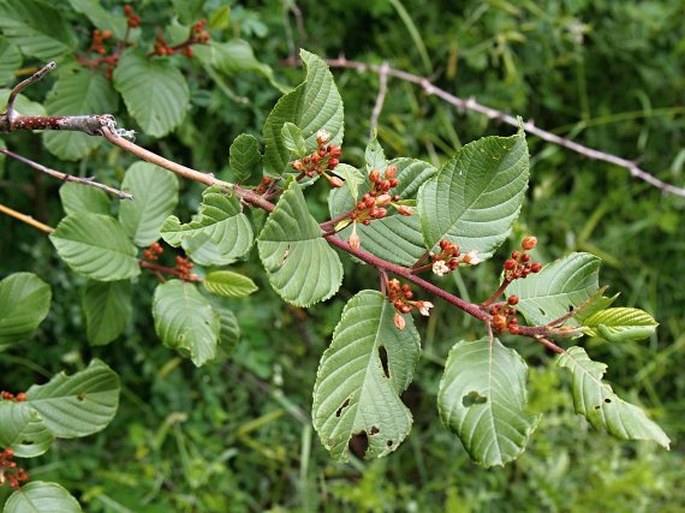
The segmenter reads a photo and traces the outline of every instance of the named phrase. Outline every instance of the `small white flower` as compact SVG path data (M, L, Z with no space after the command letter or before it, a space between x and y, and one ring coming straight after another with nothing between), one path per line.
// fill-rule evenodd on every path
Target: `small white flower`
M429 310L435 306L429 301L418 301L417 300L416 305L419 310L420 314L424 316L429 316Z
M437 275L438 276L442 276L450 271L449 267L447 266L443 260L437 260L433 263L432 267L433 273Z
M482 262L478 255L478 251L476 250L472 250L467 253L466 257L469 259L464 261L472 265L476 265Z
M316 134L317 140L321 142L322 143L326 143L330 138L331 137L329 132L324 129L320 129Z

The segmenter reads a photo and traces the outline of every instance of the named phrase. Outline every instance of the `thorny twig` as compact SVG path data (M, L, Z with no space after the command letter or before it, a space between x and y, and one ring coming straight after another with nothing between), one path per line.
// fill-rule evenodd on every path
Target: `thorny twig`
M380 76L386 74L420 86L426 93L434 95L463 111L468 110L480 113L491 119L499 120L515 127L519 127L519 121L516 117L479 103L473 98L463 99L435 86L429 79L414 74L392 68L384 68L385 64L381 66L348 60L343 57L327 60L330 67L354 69L360 72L373 72ZM663 181L639 167L636 162L580 144L537 127L533 121L527 121L522 126L523 130L544 140L570 150L591 159L603 161L628 170L631 175L644 181L664 192L685 197L685 188L676 186Z

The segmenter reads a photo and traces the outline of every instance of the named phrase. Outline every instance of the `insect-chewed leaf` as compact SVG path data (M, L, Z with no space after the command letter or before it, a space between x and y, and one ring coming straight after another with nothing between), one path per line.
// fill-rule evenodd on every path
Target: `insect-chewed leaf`
M250 250L253 240L252 228L247 217L242 211L239 201L235 196L229 196L220 186L213 186L203 191L203 199L198 213L191 222L184 224L175 216L168 217L161 228L161 234L165 241L175 247L182 246L192 256L194 261L202 265L227 265L242 257Z
M583 348L575 346L570 348L558 357L558 365L568 369L572 376L572 391L575 409L576 413L583 415L595 428L605 430L610 434L620 439L627 440L652 440L668 450L670 444L670 439L658 425L647 417L642 409L619 398L613 391L611 386L601 382L607 367L605 364L591 360Z
M91 362L87 368L70 376L62 372L43 385L33 385L27 392L27 403L38 412L51 432L58 438L72 438L90 435L105 428L113 418L118 407L120 388L118 375L101 361L96 359Z
M405 330L399 331L393 323L394 308L380 292L364 290L354 296L346 305L330 346L324 353L320 362L313 394L313 422L323 444L335 458L345 461L349 455L348 445L355 436L365 439L368 444L364 458L382 457L395 450L406 437L412 426L411 412L401 401L400 395L411 383L420 351L419 338L411 317L407 316Z
M37 411L25 402L0 401L0 446L13 449L16 456L24 458L35 457L45 453L49 449L54 437Z
M519 214L525 191L528 185L529 167L528 150L523 132L510 137L486 137L466 145L439 169L435 177L427 182L418 193L418 209L426 247L431 250L441 239L446 239L459 245L463 253L476 250L481 260L488 259L507 237L513 223Z
M537 325L548 323L569 313L572 309L581 305L599 288L598 281L598 274L601 261L598 257L588 253L573 253L565 257L543 267L539 274L532 274L525 278L512 282L507 290L507 294L517 294L520 299L516 309L523 314L529 323ZM575 322L571 319L567 322L571 324Z
M438 408L442 421L449 429L457 434L472 459L485 466L503 465L519 456L525 449L529 438L536 427L540 416L526 412L527 401L525 383L527 367L520 355L512 349L504 347L498 339L494 339L491 345L487 337L476 341L461 341L456 343L450 351L438 393Z
M324 239L322 230L309 212L300 185L292 180L267 220L257 240L259 254L273 288L283 299L297 306L306 306L327 299L337 292L341 284L343 272L342 265L337 254Z
M282 129L286 122L292 123L299 128L304 139L309 153L316 148L316 135L319 130L326 130L331 136L329 143L338 145L342 143L344 127L343 103L327 64L317 56L302 49L301 56L307 70L305 81L292 91L282 97L267 118L263 130L265 144L264 167L267 172L279 175L285 172L292 153L286 145Z

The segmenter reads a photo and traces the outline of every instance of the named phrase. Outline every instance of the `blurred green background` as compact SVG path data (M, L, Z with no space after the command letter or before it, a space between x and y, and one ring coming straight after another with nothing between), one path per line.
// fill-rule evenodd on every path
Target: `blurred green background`
M316 367L347 298L376 279L369 269L348 263L342 292L334 299L306 311L286 306L270 289L255 257L240 267L260 284L260 292L233 305L241 325L242 341L231 358L199 370L160 345L149 314L153 279L142 279L134 299L134 319L123 337L106 347L88 347L80 304L83 281L63 268L45 235L6 217L0 217L0 277L21 269L36 272L53 286L53 309L30 344L1 354L1 386L20 390L59 371L77 369L97 355L120 374L124 386L120 410L113 424L99 435L73 442L59 441L48 454L27 464L33 479L58 481L74 493L89 512L464 512L684 512L685 356L685 198L667 195L611 165L592 161L530 136L532 167L528 199L510 240L515 244L528 232L539 237L543 262L575 250L593 252L605 260L599 279L621 296L617 304L645 309L661 323L656 336L638 343L612 344L590 340L585 343L592 358L609 364L608 380L624 398L642 404L674 441L669 453L650 443L620 442L595 431L573 413L568 383L541 348L524 339L508 340L530 362L529 384L532 409L545 414L525 455L505 468L483 469L470 462L459 441L441 426L434 403L446 352L457 339L482 336L482 327L439 302L427 323L420 324L424 352L405 400L416 420L410 438L385 460L339 464L331 460L312 431L309 414ZM425 76L449 92L531 120L550 131L604 151L635 160L664 181L685 185L685 4L680 0L629 2L594 0L504 1L350 0L346 2L282 1L230 2L193 0L197 12L208 18L229 6L227 22L213 29L213 38L241 37L250 43L258 59L272 67L277 83L296 85L303 71L283 64L300 47L331 58L344 54L348 59L391 66ZM140 140L163 154L202 169L226 173L228 146L243 130L257 134L280 92L262 73L242 73L217 81L198 67L188 67L193 106L184 126L162 141ZM463 144L484 135L513 133L513 128L452 107L414 85L390 78L377 134L389 157L414 156L439 164ZM361 164L379 81L375 74L333 69L345 105L346 129L343 162ZM55 226L62 214L55 181L9 162L0 163L0 201ZM44 150L34 134L13 134L4 138L8 147L56 169L117 183L131 158L106 145L79 163L61 163ZM498 259L456 276L451 288L473 300L484 300L495 288L506 246ZM148 0L135 3L143 21L162 30L174 19L177 1ZM66 2L61 7L87 50L90 27ZM200 187L184 183L181 209L186 215L198 206ZM327 190L321 186L308 195L314 213L323 217ZM40 83L26 94L40 102L50 85ZM106 8L120 9L120 2L101 2Z

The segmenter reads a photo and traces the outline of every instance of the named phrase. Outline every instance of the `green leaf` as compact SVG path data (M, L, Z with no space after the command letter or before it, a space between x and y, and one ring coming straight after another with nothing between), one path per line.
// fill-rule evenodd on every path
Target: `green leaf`
M22 57L18 48L3 37L0 37L0 85L10 85L15 81L16 77L15 73L20 67L22 63Z
M418 216L414 215L408 217L397 214L393 207L387 207L389 216L379 220L375 220L367 226L358 224L357 229L363 249L375 255L400 265L409 266L415 263L426 251L419 221ZM418 159L400 158L389 162L397 167L397 176L400 184L391 192L399 195L401 202L405 203L413 198L420 186L432 177L436 169L431 165ZM329 198L329 209L332 217L336 217L354 208L355 202L347 188L332 189ZM349 237L352 228L348 227L338 235L345 240ZM359 192L364 193L369 191L369 183L367 179Z
M49 285L32 273L20 272L11 275L0 281L0 350L4 346L17 342L33 333L49 313L51 298L51 290Z
M65 489L56 483L37 481L33 481L23 486L12 494L8 499L3 509L3 513L81 513L82 509L74 497Z
M122 40L126 37L127 22L125 16L117 15L110 9L105 9L98 0L68 0L74 10L79 13L84 14L94 26L101 30L111 30L116 39Z
M281 130L281 135L284 146L298 158L305 156L309 153L305 140L300 129L294 124L290 122L285 122Z
M119 214L120 223L136 245L140 247L147 247L160 238L160 228L167 217L172 213L178 202L178 180L174 174L150 163L144 162L136 162L129 167L121 184L121 189L126 192L132 193L135 198L131 201L122 201L120 205Z
M382 457L395 450L408 435L412 424L412 414L402 402L400 395L411 383L420 351L419 336L410 316L406 316L405 330L399 331L393 324L394 308L381 293L365 289L354 296L346 305L339 323L335 329L332 342L321 358L314 387L312 413L314 426L323 444L334 458L345 461L349 458L348 444L355 435L365 437L369 445L364 458Z
M335 169L335 173L343 179L352 199L356 201L359 195L359 187L365 182L364 175L359 170L348 164L340 163ZM338 189L332 189L331 194L332 192ZM352 201L350 204L353 205Z
M229 164L231 169L235 175L237 180L242 181L246 180L258 171L261 164L262 157L258 140L252 135L244 133L240 135L231 143Z
M141 52L131 49L123 52L113 75L115 88L121 93L127 108L146 134L156 137L161 137L167 134L180 124L189 108L189 90L186 80L178 69L173 66L169 60L162 58L149 58Z
M40 103L32 101L22 94L18 94L16 98L14 110L17 115L26 115L45 116L46 112L44 106ZM11 89L0 89L0 105L6 105Z
M525 278L512 282L507 291L508 295L516 294L520 298L517 308L531 325L545 324L568 314L570 310L582 304L598 289L598 274L601 261L598 257L588 253L572 253L567 256L543 267L540 273L532 274ZM566 324L577 325L575 321L571 318Z
M589 336L603 338L610 342L618 342L634 340L640 340L648 337L654 334L658 325L651 315L640 309L622 307L620 308L611 308L600 311L586 318L583 323L583 332Z
M45 385L33 385L27 392L28 404L39 412L51 432L58 438L71 438L87 436L100 431L106 427L113 418L118 408L120 388L118 375L101 361L95 358L86 368L68 377L64 372L55 376Z
M329 298L336 293L342 282L343 269L339 257L322 236L323 232L316 221L309 212L300 186L292 180L279 200L275 209L269 216L257 241L260 258L266 270L272 287L285 301L298 306L307 306Z
M49 93L45 103L46 111L51 115L67 115L96 114L116 112L118 104L118 96L105 76L99 72L84 68L72 73L62 74ZM42 136L46 148L57 157L66 160L80 160L101 144L101 138L73 131L60 132L56 131L45 131Z
M51 60L71 51L76 47L76 42L73 32L60 13L54 6L47 2L36 0L6 1L0 2L0 32L15 45L21 49L22 53L43 60Z
M575 411L583 416L597 429L603 429L613 436L625 440L653 440L666 449L670 447L670 440L660 427L646 416L642 409L619 398L613 391L611 386L602 382L607 366L602 363L591 360L583 348L575 346L570 348L558 357L558 365L569 370L572 376L572 389Z
M259 61L255 56L252 48L248 42L240 39L234 39L227 42L221 42L211 41L206 45L195 45L193 48L194 54L203 62L228 75L234 75L245 72L256 72L273 81L273 70L267 65Z
M365 150L365 159L367 174L375 169L383 173L388 165L383 148L381 146L376 137L374 136L369 142Z
M489 259L506 238L520 211L529 176L528 151L524 134L520 133L510 137L486 137L466 145L451 159L442 166L435 177L427 182L418 193L418 209L426 247L431 250L441 239L446 239L459 245L463 254L476 249L481 260Z
M344 128L343 103L327 65L323 60L313 54L302 50L301 57L307 70L306 80L292 91L282 97L268 116L263 129L265 143L264 166L266 172L279 175L288 170L288 164L291 159L291 153L285 144L281 128L289 121L299 127L307 145L307 154L317 148L316 133L320 130L326 130L331 136L329 144L341 145Z
M85 313L88 339L91 345L104 345L116 339L123 331L127 325L131 316L132 309L131 298L131 282L127 280L121 281L105 282L89 281L86 286L82 302L83 308Z
M59 193L63 208L66 214L88 213L109 215L111 211L111 202L106 193L102 190L82 184L71 182L67 182L60 186Z
M203 191L203 198L198 214L188 224L181 224L179 219L175 216L169 216L161 227L161 234L165 241L174 247L182 246L186 252L192 255L194 261L202 265L227 265L246 255L252 246L253 238L252 228L248 219L243 213L238 199L226 192L219 186L213 186Z
M460 341L453 346L448 356L444 374L438 390L438 407L441 419L447 427L458 435L465 448L473 460L487 467L504 464L517 458L525 449L529 438L536 427L540 416L526 412L527 399L525 385L527 366L517 351L504 347L496 337L491 345L487 337L476 341Z
M220 350L228 356L234 351L238 344L240 339L240 328L236 316L227 303L227 299L223 297L213 296L208 297L213 309L220 316Z
M208 274L204 279L203 284L207 291L213 294L221 296L238 298L247 296L259 289L250 278L241 274L229 271L215 271Z
M27 458L34 457L44 454L49 448L53 440L54 436L36 410L32 408L25 402L10 401L0 401L0 447L13 449L16 457Z
M129 240L122 226L113 217L83 212L66 216L59 224L54 232L49 236L59 255L72 270L89 278L100 281L114 281L127 279L137 276L141 272L136 258L137 250Z
M165 346L175 349L185 357L189 356L195 365L199 367L215 358L220 331L220 315L213 310L208 300L201 295L193 284L188 283L177 280L172 280L157 286L153 299L152 311L155 324L155 330Z

